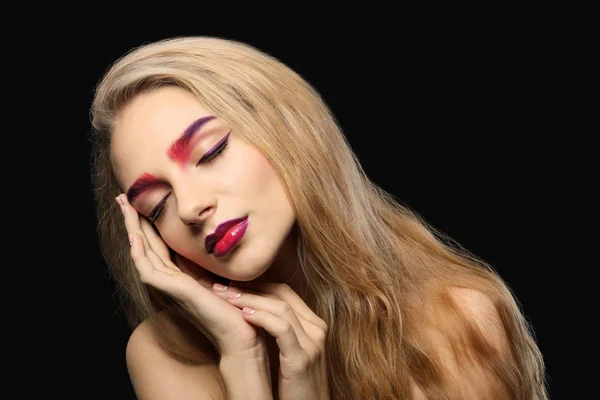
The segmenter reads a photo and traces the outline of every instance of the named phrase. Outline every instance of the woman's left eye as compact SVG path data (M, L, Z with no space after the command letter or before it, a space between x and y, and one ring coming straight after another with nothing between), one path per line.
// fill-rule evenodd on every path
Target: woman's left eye
M226 147L228 143L228 139L231 131L222 139L210 150L199 160L198 164L206 164L214 160L217 156L221 154Z

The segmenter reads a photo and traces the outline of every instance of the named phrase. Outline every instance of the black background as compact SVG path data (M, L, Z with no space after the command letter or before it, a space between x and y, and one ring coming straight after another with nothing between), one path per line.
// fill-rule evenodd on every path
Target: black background
M558 83L548 84L556 72L553 61L554 36L520 20L455 23L426 20L406 26L395 26L392 21L371 21L378 28L367 28L359 21L344 26L307 20L294 26L285 24L237 28L235 22L220 28L209 28L205 20L191 28L146 24L133 28L127 21L106 19L100 22L74 25L71 30L57 31L38 50L40 55L23 67L39 72L38 94L23 99L50 113L43 130L58 133L39 145L54 149L52 164L60 181L39 180L46 193L54 193L53 215L52 226L64 233L49 238L48 245L56 256L52 264L61 263L61 272L48 268L51 283L44 284L55 297L42 306L55 312L46 322L35 324L50 339L33 352L51 347L54 357L36 365L57 378L48 383L60 393L93 393L93 398L134 399L125 366L124 352L129 332L123 319L115 312L111 286L96 243L93 203L90 187L87 133L90 127L88 112L96 82L112 61L134 46L166 37L197 34L218 36L244 41L272 54L296 70L317 88L333 111L370 178L421 214L424 218L496 268L519 299L527 318L531 321L547 363L549 377L553 377L552 315L547 306L551 298L550 279L559 262L548 251L559 244L552 231L554 222L547 217L553 202L550 183L560 172L552 133L558 123L553 106ZM36 176L45 177L46 169L40 166ZM69 248L69 254L56 250L56 245Z

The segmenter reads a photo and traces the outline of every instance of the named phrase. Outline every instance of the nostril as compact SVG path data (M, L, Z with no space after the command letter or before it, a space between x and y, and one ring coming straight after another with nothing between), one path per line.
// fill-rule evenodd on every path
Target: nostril
M182 223L187 227L193 228L195 227L202 226L214 211L215 209L212 205L201 207L199 206L198 201L188 204L186 202L180 201L179 208L179 217Z

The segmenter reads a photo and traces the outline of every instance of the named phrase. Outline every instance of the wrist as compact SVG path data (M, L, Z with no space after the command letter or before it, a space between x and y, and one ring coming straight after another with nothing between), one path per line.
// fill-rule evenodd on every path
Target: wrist
M224 397L229 400L242 399L256 399L264 400L273 398L272 391L268 353L265 346L259 345L242 353L238 353L230 355L222 355L219 364L219 369L223 382L226 396Z

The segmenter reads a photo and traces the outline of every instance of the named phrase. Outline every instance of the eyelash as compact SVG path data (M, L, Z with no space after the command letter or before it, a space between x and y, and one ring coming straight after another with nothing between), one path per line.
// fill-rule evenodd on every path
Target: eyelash
M227 139L213 151L203 156L196 165L205 165L210 163L216 159L224 150L228 146L229 139ZM167 198L169 197L171 193L169 193L157 204L151 212L148 217L151 223L154 223L160 216L165 207Z
M226 138L221 145L220 145L212 152L203 156L199 161L197 165L210 163L212 161L223 152L223 150L227 147L229 140L230 139Z

